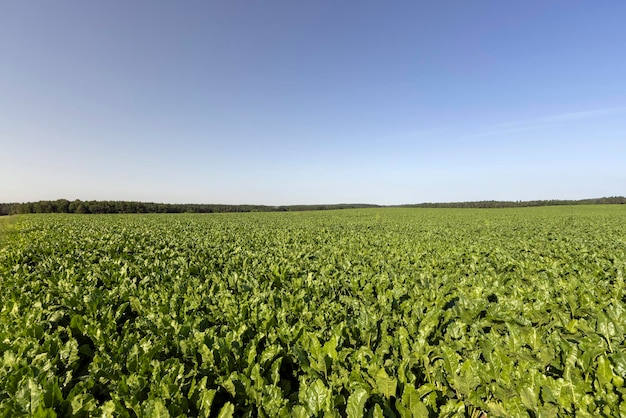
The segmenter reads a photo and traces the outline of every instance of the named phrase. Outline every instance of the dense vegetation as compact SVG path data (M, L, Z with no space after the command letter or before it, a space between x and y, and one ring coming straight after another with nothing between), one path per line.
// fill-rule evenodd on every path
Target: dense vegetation
M0 215L42 213L110 214L137 213L209 213L244 212L299 211L344 209L385 207L380 205L364 204L331 204L275 206L251 205L195 204L175 204L144 202L114 201L88 201L59 199L52 201L44 201L20 203L0 203ZM610 204L626 204L626 197L605 197L601 198L578 200L547 200L525 201L486 201L439 203L426 203L396 206L396 207L449 208L500 208L546 206L567 205Z
M377 205L358 204L304 205L278 206L209 204L180 204L124 201L88 201L59 199L54 201L44 201L20 203L8 203L0 204L0 215L43 213L107 214L152 213L216 213L294 211L368 208L381 207Z
M615 205L492 210L414 209L374 209L287 213L144 215L31 215L1 219L0 223L12 222L0 241L0 416L108 416L153 417L176 416L488 416L617 416L626 414L626 287L626 207Z

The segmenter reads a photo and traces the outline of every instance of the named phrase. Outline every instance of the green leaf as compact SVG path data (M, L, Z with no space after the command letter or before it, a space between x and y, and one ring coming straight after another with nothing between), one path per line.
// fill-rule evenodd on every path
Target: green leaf
M324 354L328 356L330 359L335 360L337 359L337 353L336 349L339 341L339 337L335 334L333 334L329 340L325 343L322 350L323 350Z
M361 388L358 388L349 396L346 409L347 417L350 418L359 418L363 416L363 411L364 407L369 395L365 389Z
M608 360L605 356L601 356L597 359L598 363L596 371L596 375L601 386L605 386L612 382L613 376L613 372L612 372L610 364Z
M459 417L464 416L465 409L465 405L462 401L455 399L449 399L447 403L440 408L439 415L441 417Z
M37 408L32 415L33 418L57 418L57 415L55 411L51 408L46 408L41 404L39 404Z
M263 366L265 366L265 363L271 360L273 360L281 353L282 349L279 345L271 345L264 350L259 360L259 363Z
M413 415L409 409L402 403L401 399L396 399L395 402L395 409L397 412L400 418L413 418Z
M616 335L616 328L612 320L604 312L600 312L597 317L597 329L598 333L604 337L609 345L609 349L611 350L611 338Z
M202 416L208 417L211 412L211 407L216 394L216 389L200 389L200 395L199 399L198 408Z
M29 377L21 386L17 391L16 396L16 401L23 411L27 411L32 414L37 408L43 396L43 392L39 385L35 381L35 380Z
M150 399L147 403L143 410L144 416L154 418L169 418L170 414L163 400L157 398L155 399Z
M489 402L488 401L487 406L489 410L489 416L501 417L505 417L510 416L510 415L503 406L503 405L497 402Z
M411 385L405 385L402 396L402 402L411 412L412 416L417 417L427 417L429 413L427 406L422 402L417 389Z
M318 339L314 334L310 333L309 335L308 333L309 339L309 344L308 348L313 357L319 362L323 362L323 354L321 345Z
M374 408L372 412L372 418L384 418L384 414L382 409L379 404L375 404Z
M219 413L217 418L232 418L234 413L234 406L231 402L227 402L221 409Z
M200 345L198 349L198 353L200 353L202 360L202 365L205 369L215 364L214 356L212 350L204 343Z
M459 370L459 374L455 375L453 379L456 389L463 395L468 398L474 393L476 388L480 383L479 371L480 369L472 359L466 359Z
M312 385L307 388L306 393L306 403L310 413L316 414L320 411L324 410L325 407L330 395L328 390L324 384L320 379L317 379Z
M86 393L78 393L72 397L71 393L68 397L72 411L72 414L76 415L88 413L96 409L96 404L94 398L90 394Z
M400 326L396 332L397 339L400 345L400 351L403 359L408 359L411 355L411 351L409 345L409 335L405 327Z
M73 315L71 319L70 324L71 329L78 333L83 334L85 325L83 324L85 323L84 318L80 315Z
M520 390L520 393L522 402L526 408L534 412L538 411L538 395L532 387L525 387Z
M231 375L228 379L221 384L221 385L233 398L237 396L237 392L235 384L233 381L233 376Z
M395 378L389 377L385 369L381 367L376 374L375 378L376 384L376 388L379 393L388 398L396 395L397 382Z
M102 418L113 418L117 415L115 413L116 411L116 406L115 401L111 400L107 400L101 408Z
M311 416L310 415L305 407L301 405L296 405L291 412L291 416L294 418L308 418Z
M44 390L44 402L45 406L50 408L54 408L61 404L63 400L63 396L58 384L58 380L56 377L47 381Z

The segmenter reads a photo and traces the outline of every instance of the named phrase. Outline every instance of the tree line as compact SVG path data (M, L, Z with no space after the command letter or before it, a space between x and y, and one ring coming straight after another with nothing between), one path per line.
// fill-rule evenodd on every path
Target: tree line
M399 207L443 208L503 208L524 207L547 206L576 205L622 204L626 204L626 197L620 196L607 197L575 200L544 200L522 201L494 201L496 200L486 201L454 202L448 203L423 203L417 204L399 205Z
M59 199L54 201L44 200L35 202L17 203L0 203L0 215L7 215L41 213L105 214L155 213L215 213L238 212L260 212L318 210L375 207L379 205L357 204L308 205L273 206L259 205L198 204L179 204L144 202L126 201L88 201Z
M54 201L46 200L22 203L0 203L0 215L9 215L39 213L109 214L152 213L210 213L243 212L301 211L387 207L440 208L499 208L545 206L566 205L611 204L626 204L626 198L621 196L578 200L546 200L524 201L484 201L441 203L426 203L388 206L367 204L296 205L278 206L252 205L204 204L177 204L125 201L88 201L59 199Z

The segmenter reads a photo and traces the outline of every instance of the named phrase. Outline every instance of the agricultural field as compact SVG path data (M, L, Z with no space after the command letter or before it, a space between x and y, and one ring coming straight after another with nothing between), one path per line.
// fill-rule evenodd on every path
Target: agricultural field
M72 416L169 417L192 416L327 417L462 416L477 417L626 416L626 284L626 205L496 209L371 209L286 213L140 215L28 215L0 219L0 416Z

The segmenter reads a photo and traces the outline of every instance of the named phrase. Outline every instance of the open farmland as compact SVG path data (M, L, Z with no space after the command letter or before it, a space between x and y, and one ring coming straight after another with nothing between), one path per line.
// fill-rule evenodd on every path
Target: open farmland
M0 239L0 409L2 416L128 416L132 417L199 416L402 416L626 416L626 285L626 206L615 205L505 209L372 209L316 212L188 215L31 215L14 218Z

